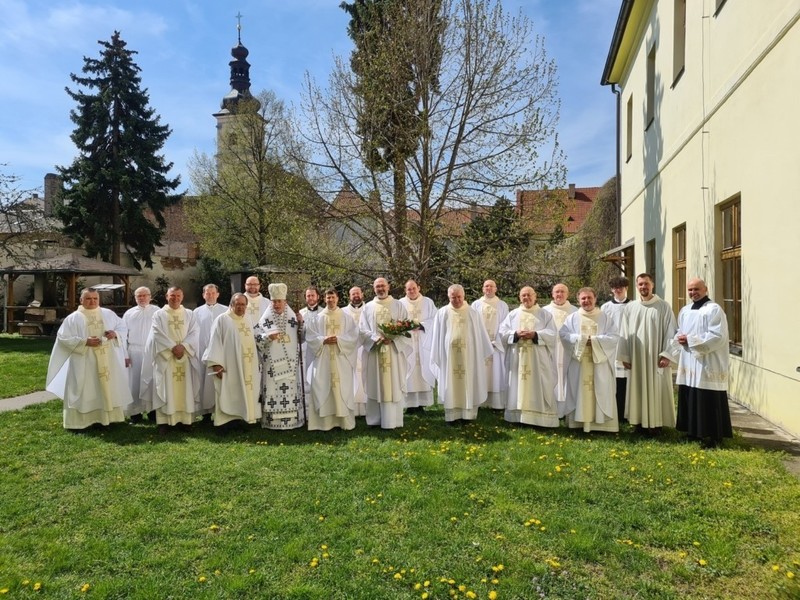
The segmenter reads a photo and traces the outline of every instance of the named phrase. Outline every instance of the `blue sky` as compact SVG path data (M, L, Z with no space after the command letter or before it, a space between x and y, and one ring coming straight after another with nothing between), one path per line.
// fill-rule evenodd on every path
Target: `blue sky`
M348 57L352 45L346 34L347 15L339 7L340 0L240 0L236 2L201 0L0 0L0 100L3 109L0 121L0 162L4 173L19 176L21 189L40 188L45 174L70 163L77 153L69 137L74 127L68 116L74 104L63 89L72 84L68 74L81 72L84 56L99 57L98 40L109 40L114 30L119 30L141 69L142 85L149 90L151 105L173 132L163 150L167 160L174 163L173 175L182 175L181 191L190 188L187 164L194 152L214 153L215 113L229 88L230 48L236 44L236 13L242 13L242 43L250 50L252 92L271 89L288 104L298 105L305 71L324 86L336 55ZM557 61L562 108L558 133L567 157L568 181L580 187L599 186L614 174L614 94L599 84L621 0L504 0L503 7L514 14L520 9L533 21L536 32L544 37L547 53Z

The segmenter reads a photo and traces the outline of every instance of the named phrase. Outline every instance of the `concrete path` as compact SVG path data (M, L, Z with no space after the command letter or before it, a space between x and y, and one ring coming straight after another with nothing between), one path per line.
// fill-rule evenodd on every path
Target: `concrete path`
M789 472L800 478L800 440L761 417L753 413L743 406L730 401L730 408L732 425L746 441L754 446L770 451L783 451L788 455L783 462ZM47 402L56 398L52 393L44 391L40 391L14 398L0 399L0 412L18 410L30 405Z

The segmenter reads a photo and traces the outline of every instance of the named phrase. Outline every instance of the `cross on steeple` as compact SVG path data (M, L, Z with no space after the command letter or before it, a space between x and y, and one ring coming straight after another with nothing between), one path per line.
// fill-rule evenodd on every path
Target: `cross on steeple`
M237 27L238 43L241 44L241 19L243 15L242 15L240 11L239 11L236 16L237 20Z

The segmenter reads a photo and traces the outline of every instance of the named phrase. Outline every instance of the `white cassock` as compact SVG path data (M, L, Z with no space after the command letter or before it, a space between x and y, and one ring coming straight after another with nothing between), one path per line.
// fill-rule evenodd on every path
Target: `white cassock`
M566 387L565 366L567 360L561 338L557 336L554 356L554 360L556 371L556 398L559 408L559 416L563 417L565 413ZM558 332L568 316L578 310L577 307L567 302L560 306L552 302L542 308L552 314Z
M486 399L487 389L485 362L492 354L493 348L478 313L465 303L461 308L455 309L449 304L439 309L434 321L431 360L436 372L439 403L444 405L446 422L463 419L476 420L478 408Z
M305 424L303 391L299 355L299 323L293 310L286 304L282 313L277 313L271 305L263 315L255 329L257 345L261 361L261 383L262 427L270 429L281 430L299 428ZM268 337L274 334L279 335L274 341Z
M555 348L557 332L551 313L534 304L530 309L521 306L511 312L500 326L500 334L506 347L506 357L508 372L508 396L507 405L504 415L505 420L514 423L522 423L544 427L559 427L558 407L555 396L555 364L552 356ZM516 331L535 331L537 335L536 341L516 338Z
M379 425L385 429L403 427L408 360L412 352L410 339L402 336L392 337L392 342L387 344L375 344L383 336L378 325L393 321L409 319L406 310L398 300L389 296L383 300L375 298L366 304L362 313L359 326L364 342L364 379L367 398L367 408L366 421L368 425L375 426Z
M567 361L565 370L566 386L566 421L569 428L582 428L584 432L595 431L618 432L619 426L615 396L616 387L614 362L619 338L610 319L598 307L589 312L579 309L567 317L559 332ZM586 342L591 336L591 346Z
M325 307L307 328L308 359L310 363L310 382L311 402L309 406L308 421L308 429L326 431L336 427L347 430L355 428L355 408L353 388L359 338L359 330L350 316L341 309L337 308L332 311ZM337 344L324 344L324 338L337 335Z
M126 338L125 324L113 311L103 308L87 310L81 306L64 320L59 328L48 366L46 389L63 400L63 425L65 429L83 429L97 423L104 425L125 420L125 411L132 401L125 364L124 342ZM90 347L85 344L89 337L99 337L102 341L100 346ZM103 336L104 332L112 329L118 336L110 341Z
M213 305L205 304L193 310L199 329L198 355L202 358L209 343L212 327L216 318L227 311L229 307L217 303ZM207 374L203 360L197 362L199 370L199 385L198 402L195 408L195 414L202 415L213 413L216 393L213 381Z
M363 357L364 351L363 344L364 340L359 329L360 317L364 306L364 302L360 306L356 307L351 304L349 304L342 309L345 313L351 317L355 324L358 331L358 337L356 366L354 374L354 383L353 385L354 395L355 417L366 416L366 394L363 377Z
M248 303L245 315L246 320L251 328L255 328L262 316L272 304L268 298L261 294L252 295L245 293Z
M299 309L299 312L302 317L304 330L313 320L317 318L319 314L324 307L317 304L312 310L306 306ZM304 381L308 381L310 370L310 359L307 358L308 352L307 343L303 334L301 341L301 349L303 360L303 375ZM310 402L310 390L308 386L305 387L305 402L307 408Z
M417 300L411 300L407 297L403 297L399 301L406 309L409 319L421 323L423 330L416 330L411 332L412 353L409 359L409 366L406 387L406 408L412 408L429 406L433 405L433 388L435 384L435 377L432 370L430 361L433 325L437 310L432 300L423 296L418 296Z
M601 306L601 311L605 313L612 321L612 325L617 333L621 333L622 320L626 306L631 302L629 300L621 303L614 300L610 300ZM615 367L617 378L628 378L628 371L623 365L618 355ZM620 343L622 338L620 336Z
M502 409L506 407L507 384L508 380L504 346L499 331L499 326L509 314L509 309L507 304L496 296L490 299L484 296L473 302L471 306L480 316L493 347L492 356L486 361L487 379L487 388L488 392L486 404L493 409Z
M146 341L152 327L152 317L158 310L158 306L151 304L144 307L136 306L126 311L122 317L127 329L127 353L132 365L128 369L130 391L133 401L126 410L126 415L131 416L149 412L152 408L151 402L146 402L140 398L143 379L148 382L152 382L152 364L144 360ZM150 401L149 396L145 398Z
M157 311L153 319L153 326L147 342L147 352L152 357L153 371L152 398L157 424L174 425L180 424L191 425L194 419L194 412L199 392L198 369L197 364L201 358L198 352L199 331L197 323L192 311L181 306L177 310L166 306ZM173 355L172 348L180 344L186 349L183 356L180 360Z
M222 366L225 371L221 378L214 376L207 376L213 381L215 392L214 425L219 426L234 420L241 420L252 424L261 418L261 407L258 401L261 380L254 333L246 317L238 317L231 309L214 320L208 347L203 356L203 361L211 371L214 365Z
M655 295L650 301L634 301L627 304L623 312L620 333L621 338L618 356L620 360L631 364L627 386L625 417L634 425L640 425L645 428L674 427L676 420L671 367L658 367L659 357L666 357L674 364L678 361L672 341L676 331L676 321L670 305Z

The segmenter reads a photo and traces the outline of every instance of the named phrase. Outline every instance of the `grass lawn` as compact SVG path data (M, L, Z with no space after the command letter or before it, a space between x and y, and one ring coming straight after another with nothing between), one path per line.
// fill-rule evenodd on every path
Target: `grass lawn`
M791 574L800 573L800 483L783 469L779 455L749 449L736 439L720 450L705 451L670 432L655 442L629 433L587 435L507 425L496 413L482 411L477 422L455 427L444 425L442 411L406 417L406 428L389 432L366 428L362 419L352 432L268 432L257 428L221 436L206 424L197 424L192 432L158 436L150 425L120 425L80 434L62 431L59 401L0 415L0 590L12 598L295 598L299 599L632 598L799 598L800 588Z
M22 395L44 389L46 372L50 354L56 338L40 338L22 337L18 335L0 334L0 390L0 398L7 398Z

